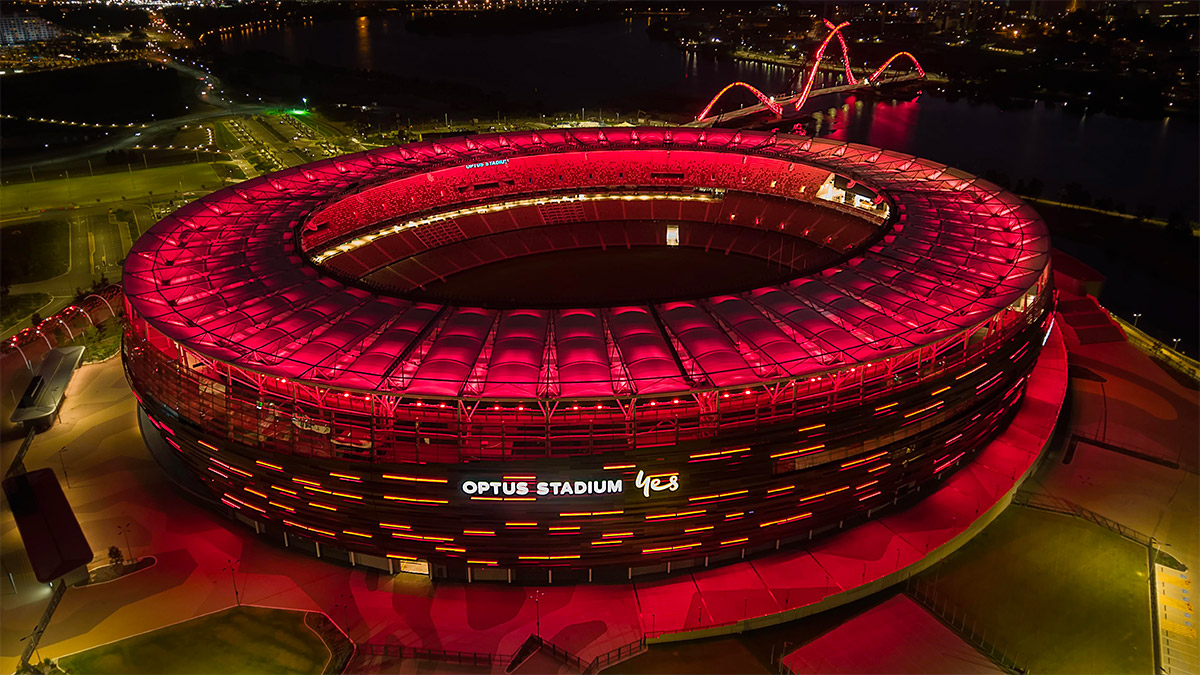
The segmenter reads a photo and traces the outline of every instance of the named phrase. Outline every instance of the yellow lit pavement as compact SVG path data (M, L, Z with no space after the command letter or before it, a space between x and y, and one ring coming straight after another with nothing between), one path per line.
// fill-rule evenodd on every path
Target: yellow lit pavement
M1194 675L1200 672L1200 655L1197 650L1196 614L1192 602L1192 586L1189 574L1156 564L1157 602L1163 669L1170 675Z

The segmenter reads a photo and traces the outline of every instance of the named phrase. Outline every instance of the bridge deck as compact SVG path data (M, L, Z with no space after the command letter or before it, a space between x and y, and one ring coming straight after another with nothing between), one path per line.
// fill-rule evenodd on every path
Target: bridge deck
M898 83L919 80L926 80L934 83L947 81L943 78L928 74L924 76L917 73L908 73L879 80L873 82L861 81L855 84L850 84L811 90L809 94L810 99L817 96L863 90ZM765 104L760 103L706 118L702 120L696 120L684 125L691 127L710 127L719 123L726 122L761 113L768 110ZM802 95L798 92L775 100L776 104L782 105L785 109L796 102Z

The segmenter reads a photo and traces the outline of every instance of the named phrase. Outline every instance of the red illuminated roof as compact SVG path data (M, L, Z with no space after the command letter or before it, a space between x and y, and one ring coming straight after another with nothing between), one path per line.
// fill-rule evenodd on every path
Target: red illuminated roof
M259 373L348 389L375 390L411 396L502 399L607 398L747 386L800 377L896 354L975 328L1019 299L1033 286L1048 263L1049 240L1042 220L1022 201L989 182L934 162L876 148L826 140L729 130L633 128L516 132L414 144L334 158L275 173L215 192L162 220L138 240L126 262L124 285L130 306L162 333L196 352ZM341 281L331 271L363 275L380 268L412 241L450 236L442 222L423 225L328 261L329 273L307 259L390 218L453 208L463 190L485 189L510 198L536 182L520 167L538 165L536 188L594 188L601 181L587 166L602 159L609 172L616 161L626 164L639 187L669 186L714 184L816 204L813 176L846 176L887 197L894 216L884 235L847 260L781 284L729 295L604 308L491 308L450 306L401 298ZM848 222L859 222L845 205L821 209Z

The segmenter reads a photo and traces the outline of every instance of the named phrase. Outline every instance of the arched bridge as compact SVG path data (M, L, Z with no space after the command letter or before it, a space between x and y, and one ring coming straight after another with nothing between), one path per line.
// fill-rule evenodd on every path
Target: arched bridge
M856 77L851 67L848 48L841 31L850 24L845 22L836 25L825 19L825 24L830 30L814 53L810 67L798 71L789 88L792 93L782 96L769 96L752 86L742 82L735 82L723 88L704 108L690 126L710 126L714 124L769 111L778 116L782 116L784 107L793 104L798 112L812 96L849 92L876 87L886 84L918 80L932 80L943 81L941 77L928 75L913 55L906 51L894 54L874 71L864 77ZM839 40L847 84L817 89L813 88L824 54L834 37ZM753 93L759 100L758 104L710 117L709 113L724 94L737 87L745 88ZM901 74L888 76L884 75L900 56L911 62L913 70ZM801 76L806 73L802 87L797 91Z

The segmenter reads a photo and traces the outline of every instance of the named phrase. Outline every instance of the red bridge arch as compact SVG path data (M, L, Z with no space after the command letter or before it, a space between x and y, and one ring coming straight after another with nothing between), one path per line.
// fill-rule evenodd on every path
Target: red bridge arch
M821 60L832 39L837 36L841 49L845 74L850 85L873 83L877 81L882 74L898 57L907 57L916 69L920 77L925 77L926 73L917 60L910 52L904 51L894 54L869 76L860 80L852 72L847 44L842 34L842 29L848 26L850 22L843 22L836 25L825 18L824 23L830 30L814 53L813 60L803 87L795 102L795 109L800 110L809 98ZM782 106L753 86L739 81L727 85L707 104L697 117L697 121L705 120L716 102L730 89L740 86L749 90L769 109L776 115L782 115Z
M696 120L704 120L712 108L721 97L723 95L732 88L739 87L745 88L751 92L769 109L776 115L782 114L782 106L753 86L743 82L737 81L724 87L708 104L701 112L698 116Z

